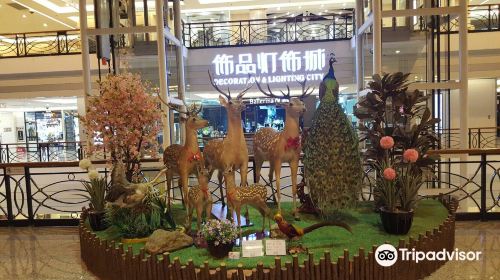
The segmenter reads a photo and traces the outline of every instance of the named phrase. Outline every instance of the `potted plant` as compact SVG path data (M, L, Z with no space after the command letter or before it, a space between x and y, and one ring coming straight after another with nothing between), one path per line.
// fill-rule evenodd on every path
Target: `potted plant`
M427 104L428 97L418 90L412 91L408 90L409 83L407 79L409 75L399 72L394 74L374 75L373 81L369 83L369 90L366 95L359 100L354 113L360 120L360 130L366 146L363 152L366 163L375 169L377 178L374 192L376 209L380 214L384 228L387 232L395 234L405 234L410 230L419 189L423 183L423 178L428 174L432 174L432 166L438 157L426 155L428 150L437 146L439 140L434 131L435 126L439 123L439 119L433 118Z
M79 164L80 168L86 170L90 181L81 181L88 195L90 209L87 213L89 221L91 228L95 231L99 231L103 230L107 228L107 224L105 221L105 206L106 186L107 186L105 177L101 176L100 175L97 170L94 169L90 160L88 159L82 159Z
M221 221L213 219L205 223L202 227L200 233L207 243L209 253L214 257L219 259L226 257L233 247L238 236L238 231L237 227L232 221L226 220Z

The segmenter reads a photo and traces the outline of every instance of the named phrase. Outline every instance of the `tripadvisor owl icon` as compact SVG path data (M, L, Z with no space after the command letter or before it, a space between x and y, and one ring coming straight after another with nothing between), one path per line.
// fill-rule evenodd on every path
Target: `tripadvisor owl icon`
M378 264L384 267L388 267L393 265L397 261L398 257L397 249L393 246L389 244L385 244L378 247L375 252L375 258Z

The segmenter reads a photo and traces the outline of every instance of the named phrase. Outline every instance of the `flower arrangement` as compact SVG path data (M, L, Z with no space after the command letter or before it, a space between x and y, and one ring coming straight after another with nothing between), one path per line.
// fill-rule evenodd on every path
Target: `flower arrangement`
M228 220L219 221L215 219L211 219L204 224L201 229L200 234L209 244L212 243L216 246L227 244L232 244L238 236L238 229L236 225L232 222Z
M397 208L406 211L413 209L417 198L418 190L421 185L425 173L431 174L433 164L437 158L427 154L428 150L437 146L439 140L434 130L435 126L439 123L439 119L432 117L427 102L429 96L418 90L409 91L408 74L399 73L375 75L369 85L369 90L366 95L359 100L354 113L360 120L361 141L365 141L366 147L364 151L365 162L374 167L377 172L377 185L375 189L375 198L378 206L383 206L393 211Z
M149 90L148 85L142 82L141 78L138 74L125 73L116 75L108 75L105 80L99 83L100 93L96 96L90 96L88 108L86 115L81 117L81 122L90 137L97 139L102 139L102 145L94 144L87 148L90 155L99 150L110 153L112 162L120 159L126 163L126 177L131 182L140 168L140 156L147 151L151 156L155 156L157 149L156 137L159 131L159 122L161 115L157 100Z

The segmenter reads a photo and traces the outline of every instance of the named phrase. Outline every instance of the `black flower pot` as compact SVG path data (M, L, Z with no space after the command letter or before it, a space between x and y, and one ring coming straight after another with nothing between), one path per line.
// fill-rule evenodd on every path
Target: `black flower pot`
M222 244L216 245L215 246L214 241L207 241L208 248L207 246L207 248L210 254L215 258L219 259L227 257L229 252L230 252L235 244L235 242L234 241L228 244Z
M396 212L387 210L385 207L381 207L379 211L382 222L384 230L389 234L404 235L408 233L412 225L414 212L413 209L409 211L396 210Z
M104 211L100 212L95 211L91 211L88 213L88 217L91 228L95 231L100 231L105 230L108 226L106 222L105 221L105 213Z

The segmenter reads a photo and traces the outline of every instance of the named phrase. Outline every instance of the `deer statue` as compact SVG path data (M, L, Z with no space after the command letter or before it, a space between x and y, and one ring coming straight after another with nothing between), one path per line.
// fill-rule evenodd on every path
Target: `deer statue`
M190 188L188 194L188 201L187 205L188 213L186 229L190 230L191 226L193 211L196 210L197 220L197 229L199 232L202 219L203 210L205 211L206 219L209 219L211 214L213 200L212 202L211 194L208 187L209 182L207 169L202 168L198 173L198 185Z
M237 188L235 182L235 171L230 168L224 171L224 175L227 191L227 199L229 207L231 211L231 217L233 217L236 212L238 227L241 227L241 209L243 205L250 205L259 211L263 218L262 231L265 229L265 219L268 215L269 228L271 228L271 212L266 203L267 195L267 190L266 186L255 184L250 186L240 187Z
M185 105L188 110L184 111L162 100L161 101L170 108L187 116L179 118L184 122L186 130L185 145L173 144L166 148L163 154L163 160L164 164L167 169L166 175L167 181L167 197L169 208L171 203L170 191L173 178L174 175L179 175L180 179L180 185L182 189L182 196L184 205L187 205L188 185L188 176L198 171L197 166L203 166L203 157L198 146L197 129L203 128L208 126L208 121L198 116L203 107L193 104L189 107Z
M289 103L283 103L286 113L286 118L283 131L279 132L269 127L259 129L254 136L254 150L256 177L258 183L260 179L260 172L264 161L270 161L269 179L272 185L273 176L273 172L276 178L276 187L278 207L278 211L281 211L280 201L281 199L280 179L281 167L283 162L289 162L291 171L293 202L293 211L295 218L298 218L296 207L297 179L298 167L301 147L299 119L305 111L305 106L301 99L311 94L315 89L306 88L306 80L300 83L302 91L301 96L295 97L290 96L290 88L287 84L287 93L282 92L282 96L275 95L271 90L270 85L267 85L268 92L257 82L257 86L264 95L274 98L287 99Z
M227 136L223 139L215 139L208 142L204 148L205 166L209 169L209 179L215 170L218 170L218 177L221 196L224 206L222 184L223 171L231 167L234 170L239 169L241 174L241 185L244 186L247 184L248 158L248 151L242 128L241 112L245 110L245 106L242 100L243 95L252 87L248 79L244 89L238 93L235 99L232 98L230 90L226 93L219 88L212 79L210 72L208 72L211 84L222 95L219 95L220 104L226 109L228 118L228 127Z

